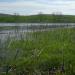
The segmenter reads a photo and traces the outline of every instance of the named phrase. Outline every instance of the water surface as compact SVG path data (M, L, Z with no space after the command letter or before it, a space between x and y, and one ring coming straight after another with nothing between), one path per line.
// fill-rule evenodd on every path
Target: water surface
M0 23L0 27L3 27L3 29L0 29L0 40L2 40L2 41L7 39L8 37L13 38L20 38L22 36L24 38L26 38L27 32L31 32L40 31L50 30L52 28L62 28L71 27L69 28L74 27L75 27L75 23ZM10 27L12 28L7 28ZM13 29L13 27L14 27L14 28Z

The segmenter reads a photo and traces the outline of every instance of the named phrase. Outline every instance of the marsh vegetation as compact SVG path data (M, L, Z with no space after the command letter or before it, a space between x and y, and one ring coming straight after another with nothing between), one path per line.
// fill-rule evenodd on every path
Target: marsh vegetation
M17 27L15 31L14 34L15 32L15 37L10 38L12 34L11 33L7 34L7 39L4 41L0 40L0 75L75 75L75 28L51 28L47 30L46 27L43 27L44 30L43 30L40 28L37 32L36 29L33 27L29 33L28 29L26 32L20 32Z

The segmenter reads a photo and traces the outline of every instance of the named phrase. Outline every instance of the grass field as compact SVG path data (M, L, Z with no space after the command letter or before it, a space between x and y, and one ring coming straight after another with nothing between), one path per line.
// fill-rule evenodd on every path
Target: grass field
M12 68L11 73L9 70L9 74L8 73L8 69L6 73L8 75L71 75L75 75L75 28L61 28L59 29L52 29L49 31L42 31L31 33L30 39L26 39L16 40L9 42L7 41L8 44L7 45L5 48L5 50L9 53L8 55L9 57L5 60L0 62L3 62L1 63L0 63L1 67L3 65L7 65L7 66Z
M19 15L13 15L7 16L9 15L5 16L0 16L0 22L3 23L41 23L39 22L44 23L75 23L75 15L59 15L45 14L38 14L36 15L23 16Z

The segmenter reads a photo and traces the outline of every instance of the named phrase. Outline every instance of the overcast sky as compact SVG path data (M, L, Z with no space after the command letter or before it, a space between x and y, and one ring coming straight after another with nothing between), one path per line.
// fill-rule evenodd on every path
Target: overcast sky
M5 13L9 14L18 13L22 15L27 15L36 14L40 12L44 13L45 14L50 14L54 12L62 12L62 14L67 14L72 15L70 14L75 15L75 0L0 0L0 13Z

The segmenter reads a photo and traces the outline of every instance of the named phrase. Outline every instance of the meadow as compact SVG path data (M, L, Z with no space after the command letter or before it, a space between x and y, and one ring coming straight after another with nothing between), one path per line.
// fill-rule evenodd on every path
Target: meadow
M1 73L0 75L75 75L75 28L53 28L48 31L44 31L30 32L26 33L30 35L29 38L23 39L23 38L19 40L11 40L9 37L5 44L2 48L0 46L1 51L5 51L3 52L7 55L6 56L1 58L0 61L0 66L5 66L6 70L5 68L5 73Z
M19 15L10 15L8 16L9 15L5 16L0 16L0 23L75 23L75 16L73 15L62 15L48 14L38 14L36 15L31 15L27 16L23 15L25 16Z

